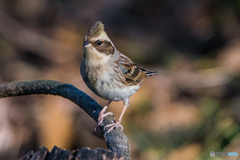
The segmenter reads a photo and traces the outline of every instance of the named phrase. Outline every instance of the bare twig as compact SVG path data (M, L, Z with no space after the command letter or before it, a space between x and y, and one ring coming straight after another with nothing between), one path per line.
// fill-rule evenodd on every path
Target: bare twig
M96 122L98 120L98 116L102 108L98 103L86 94L70 84L58 82L59 81L43 80L37 80L35 81L17 81L6 83L0 84L0 98L4 98L9 97L26 95L35 94L45 94L56 95L61 96L70 100L76 104L89 114ZM103 128L108 124L114 123L114 116L106 116L101 126L102 134L106 136L103 138L105 138L108 149L118 154L118 155L126 157L125 159L130 159L130 145L127 138L122 131L115 129L105 135L106 131L108 131Z

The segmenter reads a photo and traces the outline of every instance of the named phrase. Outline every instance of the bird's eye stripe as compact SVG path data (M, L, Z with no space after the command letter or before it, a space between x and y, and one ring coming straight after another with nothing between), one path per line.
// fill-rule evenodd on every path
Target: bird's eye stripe
M95 49L99 50L98 51L107 55L115 53L114 52L114 48L110 42L105 40L95 40L97 41L93 42L93 47L94 45Z

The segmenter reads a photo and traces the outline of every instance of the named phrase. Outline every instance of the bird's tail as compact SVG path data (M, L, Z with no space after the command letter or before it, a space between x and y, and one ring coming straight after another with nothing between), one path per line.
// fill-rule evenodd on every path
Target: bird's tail
M156 73L158 72L154 71L147 70L143 68L140 69L145 72L147 76L150 76L158 74Z

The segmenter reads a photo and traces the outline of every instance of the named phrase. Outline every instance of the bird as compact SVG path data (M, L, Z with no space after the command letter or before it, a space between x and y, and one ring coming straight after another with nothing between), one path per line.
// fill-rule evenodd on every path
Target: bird
M99 114L98 121L95 129L100 126L102 122L104 117L113 113L109 112L105 113L109 105L113 101L123 101L123 106L124 106L118 121L114 123L108 125L105 127L112 127L105 132L108 133L115 127L120 127L123 131L123 127L121 124L122 118L125 112L129 105L129 97L133 95L140 87L145 78L149 76L156 75L157 72L145 69L134 63L126 56L117 50L113 43L108 36L104 29L104 26L101 21L96 21L87 33L84 38L83 51L83 59L80 66L80 72L83 80L89 89L94 93L100 97L108 101L107 105L103 108Z

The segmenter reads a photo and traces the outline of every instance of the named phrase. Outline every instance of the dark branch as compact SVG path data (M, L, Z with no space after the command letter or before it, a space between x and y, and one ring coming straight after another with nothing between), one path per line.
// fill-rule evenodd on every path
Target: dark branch
M45 80L37 80L35 81L17 81L6 83L0 84L0 98L26 95L35 94L45 94L56 95L61 96L70 100L76 104L89 114L96 122L98 120L98 116L102 108L98 103L86 94L70 84L58 82L59 81ZM103 128L108 124L114 123L114 116L106 116L101 126L102 134L106 136L103 138L105 138L108 149L116 153L120 156L126 157L126 159L130 159L130 145L127 138L123 133L123 132L117 129L112 130L110 133L105 134L106 130Z
M31 151L23 157L23 160L65 160L71 160L86 159L90 160L94 159L98 159L117 160L123 160L123 157L120 157L114 153L108 150L102 149L100 148L96 149L82 148L79 150L72 150L74 151L66 150L62 149L55 146L50 153L47 148L43 147L42 147L36 152Z

